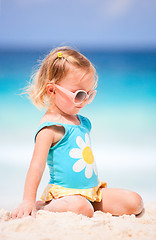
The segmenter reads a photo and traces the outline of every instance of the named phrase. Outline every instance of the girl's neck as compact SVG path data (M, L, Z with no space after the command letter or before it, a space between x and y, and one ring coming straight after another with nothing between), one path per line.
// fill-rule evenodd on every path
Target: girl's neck
M48 109L44 116L46 117L44 118L48 119L45 121L53 121L62 123L66 124L79 125L80 123L80 121L77 115L69 115L58 112L58 111L56 112L50 109Z

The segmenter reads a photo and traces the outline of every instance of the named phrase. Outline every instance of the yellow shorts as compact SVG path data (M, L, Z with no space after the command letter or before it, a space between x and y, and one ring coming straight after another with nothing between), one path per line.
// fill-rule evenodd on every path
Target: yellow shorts
M107 187L107 183L100 181L102 182L99 182L98 186L92 188L86 189L77 189L67 188L57 185L52 184L48 184L43 193L42 194L40 199L44 202L51 201L49 200L60 198L64 196L75 195L80 195L84 197L92 202L96 201L99 202L101 201L101 189Z

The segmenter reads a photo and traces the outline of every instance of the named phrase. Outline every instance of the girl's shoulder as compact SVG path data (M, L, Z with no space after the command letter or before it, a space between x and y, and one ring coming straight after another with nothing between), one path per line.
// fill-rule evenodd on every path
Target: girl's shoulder
M41 126L45 125L45 124L49 126L49 124L52 125L54 125L58 127L58 126L62 126L66 128L74 126L84 126L90 131L92 127L90 120L86 117L79 114L75 115L75 119L70 119L72 118L68 119L62 118L62 116L54 114L55 113L50 112L46 112L42 118L41 118L40 123L39 125Z
M86 117L81 115L78 115L78 119L79 117L81 124L82 122L84 126L85 125L89 130L90 131L92 127L91 121Z
M41 119L38 127L35 133L35 138L34 138L36 142L36 138L39 132L46 130L47 137L48 135L53 137L53 144L61 139L65 133L64 127L59 125L60 124L56 124L58 123L58 118L57 120L56 115L51 113L52 114L46 113L45 113ZM46 128L47 129L49 130L47 132Z
M57 114L46 112L43 116L40 121L40 125L41 125L46 122L59 122L60 120L58 116L55 115Z

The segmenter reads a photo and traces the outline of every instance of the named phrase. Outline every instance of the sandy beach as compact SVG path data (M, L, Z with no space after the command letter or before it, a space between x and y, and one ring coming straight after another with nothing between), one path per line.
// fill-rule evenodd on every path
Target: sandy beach
M0 240L17 240L21 239L48 240L79 240L77 239L86 240L93 240L97 239L101 240L103 239L116 240L120 239L125 240L129 239L138 240L156 240L156 202L150 202L145 204L144 212L139 216L137 217L133 215L129 216L128 215L124 215L120 217L115 217L108 213L103 213L99 211L95 212L93 218L88 218L84 216L75 214L70 212L64 213L53 213L46 211L41 210L37 212L36 218L28 217L21 219L17 219L15 220L11 219L10 211L3 209L0 210Z

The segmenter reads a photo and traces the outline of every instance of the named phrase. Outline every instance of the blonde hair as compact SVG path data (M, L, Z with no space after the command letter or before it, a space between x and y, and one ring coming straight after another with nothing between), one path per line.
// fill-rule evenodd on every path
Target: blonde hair
M93 71L95 74L95 80L97 83L97 78L96 71L94 67L90 61L83 55L77 51L72 49L68 47L60 47L53 50L42 60L41 64L35 73L32 75L31 80L32 80L28 87L27 86L26 92L29 96L33 103L38 107L42 107L47 108L49 103L49 97L47 93L47 88L46 88L48 83L55 83L59 81L64 77L66 76L71 66L89 71Z

